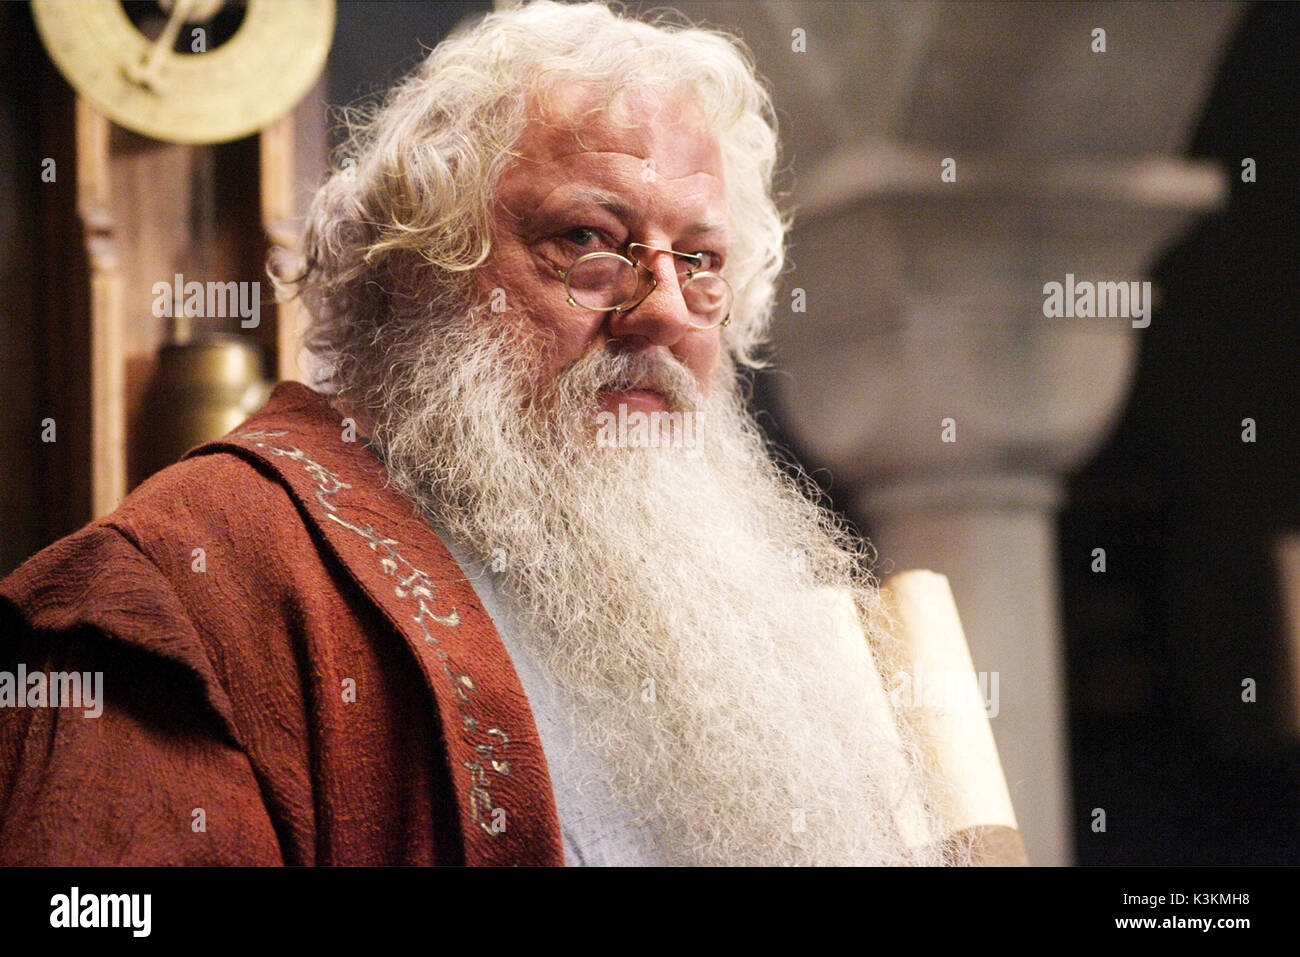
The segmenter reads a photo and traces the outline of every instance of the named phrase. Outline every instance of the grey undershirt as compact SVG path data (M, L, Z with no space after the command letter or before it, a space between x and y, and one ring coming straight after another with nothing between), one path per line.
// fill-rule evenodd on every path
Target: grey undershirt
M550 773L562 836L566 865L611 866L663 865L664 861L647 829L636 827L628 810L612 797L603 780L599 758L590 751L579 746L571 712L562 707L556 691L522 637L524 627L512 601L502 590L500 575L474 559L440 527L434 529L459 564L493 622L511 658L530 705Z

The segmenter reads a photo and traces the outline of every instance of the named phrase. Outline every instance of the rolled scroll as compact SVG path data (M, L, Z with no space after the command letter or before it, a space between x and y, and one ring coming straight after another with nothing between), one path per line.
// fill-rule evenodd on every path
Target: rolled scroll
M1028 864L989 720L989 705L996 705L996 674L986 676L983 684L977 677L947 578L924 569L897 573L882 584L881 591L896 624L904 660L912 662L910 671L883 676L891 699L900 712L906 711L922 745L946 786L940 794L932 796L945 838L969 846L973 865L1012 866Z

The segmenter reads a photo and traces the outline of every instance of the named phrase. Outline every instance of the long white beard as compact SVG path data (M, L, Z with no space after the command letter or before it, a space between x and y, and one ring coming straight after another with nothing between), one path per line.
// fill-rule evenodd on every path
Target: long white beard
M592 353L565 371L544 397L531 394L537 344L484 333L500 317L473 310L452 324L414 335L377 404L377 437L394 480L439 525L483 562L504 559L503 590L518 608L527 643L574 719L582 744L604 759L605 786L654 837L662 858L677 864L899 864L944 862L941 850L904 839L897 821L930 783L914 749L900 745L892 714L869 706L878 678L865 648L832 633L821 588L850 589L882 663L891 655L875 586L825 510L811 503L771 461L744 410L729 365L706 400L682 366L613 352ZM597 391L604 385L632 386L651 373L678 410L697 413L697 448L608 448L596 442Z

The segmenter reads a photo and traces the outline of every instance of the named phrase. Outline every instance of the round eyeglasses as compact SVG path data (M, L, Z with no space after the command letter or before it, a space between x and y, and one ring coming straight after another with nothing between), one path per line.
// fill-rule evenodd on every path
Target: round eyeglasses
M599 312L627 312L639 306L657 287L657 279L648 267L634 257L638 250L671 254L676 260L682 296L690 315L689 323L693 328L706 329L727 325L734 297L730 284L718 273L700 269L704 256L630 242L627 256L605 251L591 252L580 257L566 270L557 270L557 275L564 283L570 304ZM642 284L638 269L644 270L649 281L644 293L637 294Z

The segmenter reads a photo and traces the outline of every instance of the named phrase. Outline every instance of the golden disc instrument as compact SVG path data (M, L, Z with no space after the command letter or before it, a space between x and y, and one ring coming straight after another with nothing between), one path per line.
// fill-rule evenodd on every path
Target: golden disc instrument
M155 21L164 21L160 34L152 39L139 29L118 0L32 0L35 23L49 55L70 84L105 115L123 127L159 140L194 144L224 142L249 135L282 117L306 94L321 73L334 35L335 0L162 0L157 6ZM210 48L209 26L220 13L243 16L230 38Z

